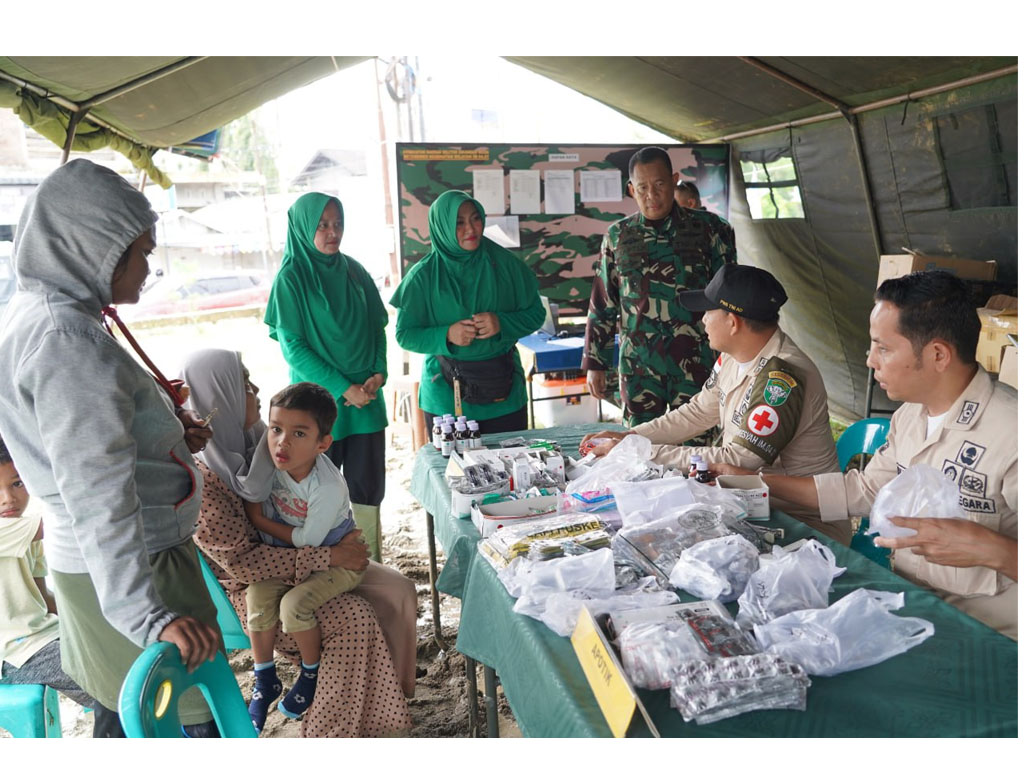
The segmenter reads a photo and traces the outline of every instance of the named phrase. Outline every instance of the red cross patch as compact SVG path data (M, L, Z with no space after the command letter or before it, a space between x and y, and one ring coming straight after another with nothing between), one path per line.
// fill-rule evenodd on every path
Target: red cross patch
M761 437L765 437L775 432L779 425L779 418L775 409L767 405L760 405L751 411L747 420L747 427L754 434Z

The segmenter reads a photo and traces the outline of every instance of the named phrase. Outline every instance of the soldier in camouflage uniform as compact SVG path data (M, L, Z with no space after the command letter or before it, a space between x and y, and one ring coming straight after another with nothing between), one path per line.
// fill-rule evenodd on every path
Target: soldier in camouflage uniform
M609 437L611 442L595 447L594 452L602 455L626 435L633 433L647 437L653 443L652 460L660 464L686 469L693 451L715 464L729 464L765 473L805 476L839 471L829 420L826 390L817 367L778 326L778 309L787 301L784 289L769 272L749 266L730 265L722 267L705 290L680 295L681 302L696 312L704 311L704 322L712 348L722 352L702 390L687 404L628 432L603 432L585 437L580 450L594 437ZM814 510L786 510L791 515L847 546L853 532L848 520L824 522ZM722 425L722 446L696 450L679 447L686 440L714 425Z
M678 301L680 290L703 289L722 265L736 262L734 230L716 214L681 208L673 200L678 174L672 172L667 152L650 146L634 154L629 163L629 190L640 211L611 225L604 239L592 288L582 368L588 371L588 388L595 397L607 397L605 372L612 367L615 332L620 333L619 386L625 423L630 426L645 423L689 401L709 376L714 358L698 319Z

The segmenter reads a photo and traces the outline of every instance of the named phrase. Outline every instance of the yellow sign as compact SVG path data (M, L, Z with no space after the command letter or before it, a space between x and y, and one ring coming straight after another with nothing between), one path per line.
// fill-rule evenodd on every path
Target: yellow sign
M607 644L601 631L586 607L582 607L571 640L577 656L608 725L616 738L624 737L634 714L637 702L623 671Z
M412 162L417 161L465 161L490 162L490 148L468 149L439 149L417 148L402 148L402 161Z

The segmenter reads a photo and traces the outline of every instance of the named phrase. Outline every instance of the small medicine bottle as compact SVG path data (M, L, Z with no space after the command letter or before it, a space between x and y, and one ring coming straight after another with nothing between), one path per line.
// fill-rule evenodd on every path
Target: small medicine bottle
M462 455L469 446L468 441L468 426L461 416L456 424L454 433L455 437L455 450Z
M450 457L455 444L455 440L453 428L451 424L446 423L442 427L441 448L442 456L446 457Z
M481 434L478 422L471 420L468 422L469 438L469 447L474 448L482 448L483 446Z
M696 480L701 483L710 483L712 479L707 463L704 459L698 457L696 464Z
M441 416L434 416L433 418L432 439L435 449L441 450L442 429L441 427L443 420Z

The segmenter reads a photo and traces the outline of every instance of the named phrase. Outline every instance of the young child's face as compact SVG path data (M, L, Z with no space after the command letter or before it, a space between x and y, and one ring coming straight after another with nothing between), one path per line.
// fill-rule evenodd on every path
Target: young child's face
M13 462L0 464L0 518L16 518L21 516L29 502L29 494L20 478Z
M331 434L319 435L317 424L311 413L301 410L271 407L269 416L268 441L271 456L276 467L280 470L286 471L296 480L301 480L309 473L318 455L327 450L331 443Z

